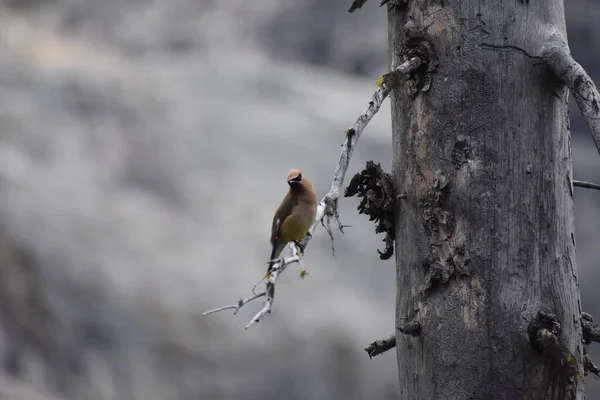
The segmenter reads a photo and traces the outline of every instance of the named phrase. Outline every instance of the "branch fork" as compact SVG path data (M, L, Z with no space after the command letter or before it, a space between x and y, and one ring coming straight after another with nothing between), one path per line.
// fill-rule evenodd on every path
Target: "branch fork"
M544 61L558 78L563 80L573 95L580 110L584 118L587 123L598 152L600 153L600 94L596 86L586 71L572 56L566 41L558 31L551 31L541 50L541 55Z
M358 118L352 127L346 131L346 136L342 146L342 150L333 177L331 188L318 204L316 219L305 238L298 244L290 242L291 256L280 261L274 267L269 276L266 276L254 286L253 291L261 282L266 281L266 286L264 291L244 299L240 299L237 303L207 311L201 315L205 316L227 310L234 310L234 315L244 306L256 299L266 297L263 307L251 320L246 326L245 329L258 322L267 314L271 312L274 296L276 280L291 263L298 263L301 267L301 271L305 271L302 265L298 246L305 250L319 224L325 228L332 240L332 250L334 250L333 243L333 232L331 228L331 223L333 219L342 233L345 226L341 223L338 211L338 201L341 195L344 179L356 144L366 126L379 110L383 102L387 97L400 77L413 73L425 63L420 57L413 57L397 67L378 81L378 86L369 103L367 108ZM393 81L388 78L394 77Z

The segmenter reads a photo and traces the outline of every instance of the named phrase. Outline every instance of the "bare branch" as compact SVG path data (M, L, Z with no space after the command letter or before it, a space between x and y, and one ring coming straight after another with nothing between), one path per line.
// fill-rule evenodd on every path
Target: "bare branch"
M274 297L274 285L279 275L292 263L298 263L304 273L306 273L302 264L300 256L298 255L299 251L298 247L293 242L290 246L290 250L292 251L292 256L282 260L275 264L269 276L261 279L262 280L253 287L255 287L261 282L266 279L267 283L265 291L249 297L245 299L241 299L235 304L225 306L204 312L201 316L204 316L231 309L234 309L234 315L244 306L254 300L264 296L268 296L261 311L255 315L250 323L246 327L246 329L255 322L258 322L265 315L270 312L270 308Z
M573 186L575 186L592 189L600 190L600 185L584 181L573 180Z
M279 276L287 267L290 263L299 263L302 271L305 268L302 266L301 259L299 255L300 251L295 243L291 243L290 248L293 255L289 258L285 259L274 267L271 271L267 280L265 292L267 297L263 305L263 307L252 319L246 326L245 329L247 329L252 325L259 322L263 316L270 313L272 305L274 301L275 285L276 281Z
M396 339L395 335L391 335L384 339L373 341L365 350L371 359L373 357L388 351L396 347ZM421 331L421 327L418 321L412 321L398 328L399 331L407 335L418 336Z
M584 373L586 376L590 373L593 374L596 379L600 379L600 368L597 367L589 356L586 349L584 347L584 360L583 358Z
M365 350L369 356L369 358L372 358L396 347L396 339L394 335L392 335L385 339L377 340L371 343Z
M571 55L567 43L559 32L553 32L542 48L542 56L545 62L551 69L557 77L563 80L570 90L574 97L582 114L588 125L599 154L600 152L600 94L595 84L585 70Z
M289 247L292 253L291 257L282 260L275 264L269 275L259 281L267 280L265 292L260 293L234 304L208 311L201 315L207 315L225 310L234 309L236 313L242 307L257 298L266 296L263 307L246 326L246 330L253 324L259 322L265 315L270 313L274 299L275 285L278 276L292 263L299 263L301 268L301 276L307 272L302 265L299 247L304 251L318 225L322 224L331 236L333 249L333 232L331 228L331 219L335 220L338 228L342 233L345 226L340 222L337 206L345 176L348 168L351 157L357 142L364 129L380 108L392 89L392 85L398 82L400 78L413 72L420 68L425 62L418 57L414 57L400 65L391 72L383 76L367 108L358 118L352 127L346 131L346 137L342 147L342 151L335 170L331 187L329 191L318 204L316 219L305 238L300 243L290 243Z
M362 8L362 7L366 2L368 0L353 0L351 6L348 11L350 13L352 13L358 9Z
M387 79L381 79L381 83L373 95L368 107L358 118L352 127L346 131L346 139L342 145L342 149L338 163L335 170L331 187L329 191L320 202L317 208L317 215L316 220L309 232L313 233L320 222L330 227L331 218L335 218L339 228L344 228L341 224L337 210L337 203L341 193L342 187L349 164L352 155L357 142L361 135L364 129L373 117L379 110L383 102L389 94L392 88L386 83ZM413 57L396 68L386 76L394 76L394 81L401 77L409 74L415 71L423 65L423 61L418 57Z
M245 299L241 299L235 304L222 307L204 312L201 316L204 316L223 311L230 309L234 309L234 316L238 312L240 308L251 301L266 295L266 292L263 292L252 296Z

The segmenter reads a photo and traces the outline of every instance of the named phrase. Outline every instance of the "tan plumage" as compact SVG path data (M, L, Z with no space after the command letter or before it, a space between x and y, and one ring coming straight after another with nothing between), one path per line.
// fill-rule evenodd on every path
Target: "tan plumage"
M309 180L304 177L299 170L293 169L288 172L287 179L290 189L282 201L274 216L273 220L270 240L272 245L272 250L270 260L274 260L278 258L285 247L289 242L302 240L308 232L314 222L316 217L317 205L316 194ZM270 262L268 272L273 268Z

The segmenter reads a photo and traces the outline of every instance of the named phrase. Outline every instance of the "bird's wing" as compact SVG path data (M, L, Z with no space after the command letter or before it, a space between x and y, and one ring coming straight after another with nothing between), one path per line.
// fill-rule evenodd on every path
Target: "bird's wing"
M270 241L273 246L279 241L281 235L281 231L283 224L287 218L292 212L294 208L298 203L297 197L288 192L284 198L281 204L277 210L274 216L272 224L271 235Z

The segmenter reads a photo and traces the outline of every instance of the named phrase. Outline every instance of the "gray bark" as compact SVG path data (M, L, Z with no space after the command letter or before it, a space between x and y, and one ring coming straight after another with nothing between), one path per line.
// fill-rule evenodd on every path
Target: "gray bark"
M432 74L429 90L412 96L408 85L399 86L392 94L393 174L397 192L407 196L398 200L396 220L397 302L396 326L414 319L421 324L421 336L396 334L401 399L542 399L583 398L583 383L574 378L563 379L545 355L535 350L529 341L528 327L540 311L554 314L561 327L558 339L575 357L577 368L582 368L581 315L575 258L572 176L567 90L535 54L539 55L548 31L554 30L566 37L562 0L529 1L410 1L397 3L389 10L390 57L392 66L400 63L410 39L418 36L432 44L438 67Z

